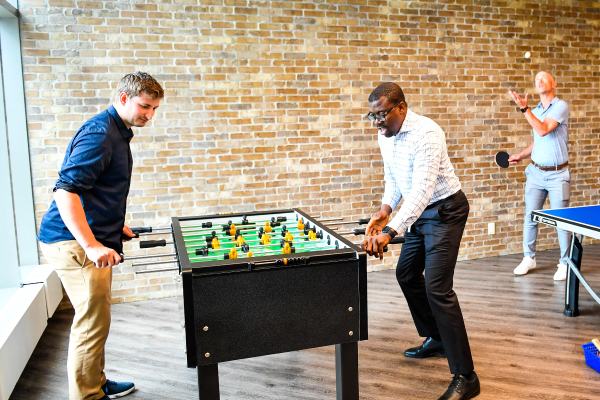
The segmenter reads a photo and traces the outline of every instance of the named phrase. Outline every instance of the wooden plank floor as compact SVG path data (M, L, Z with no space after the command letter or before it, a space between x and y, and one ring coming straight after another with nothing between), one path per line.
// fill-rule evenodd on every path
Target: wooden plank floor
M512 272L523 256L515 255L459 262L455 276L455 285L466 321L476 368L481 380L482 392L478 399L546 399L600 399L600 374L586 365L581 345L600 335L600 307L582 287L580 298L581 317L569 318L563 316L565 284L552 281L558 258L558 250L538 253L538 267L526 276L515 277ZM138 389L127 399L197 399L196 370L186 368L175 298L114 305L111 333L107 345L107 376L114 380L134 380ZM437 399L447 387L451 378L445 358L414 360L403 357L404 349L420 343L405 301L395 279L394 270L369 273L369 318L370 340L359 343L360 381L361 399ZM330 347L320 348L220 364L221 398L230 400L251 399L275 400L292 399L335 399L334 349ZM15 400L67 399L66 357L71 311L60 311L54 316L29 362L10 399ZM600 244L584 247L583 272L593 288L600 292Z

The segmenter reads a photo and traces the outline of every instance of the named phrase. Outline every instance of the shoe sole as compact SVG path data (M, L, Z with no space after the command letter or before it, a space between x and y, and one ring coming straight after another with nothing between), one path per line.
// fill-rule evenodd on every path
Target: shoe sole
M404 354L405 357L409 358L418 359L422 359L434 357L446 357L446 355L445 351L441 352L432 353L426 356L412 356Z
M134 386L128 390L125 391L120 393L111 395L106 395L110 398L113 399L125 396L129 394L133 391L135 390L135 386Z
M473 398L477 397L480 393L480 388L479 390L469 397L469 398Z

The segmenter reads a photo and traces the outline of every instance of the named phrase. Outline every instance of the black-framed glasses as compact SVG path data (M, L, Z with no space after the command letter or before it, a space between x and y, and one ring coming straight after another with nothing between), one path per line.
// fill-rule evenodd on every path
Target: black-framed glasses
M382 113L374 114L371 112L366 113L366 118L370 120L372 122L385 122L387 116L395 107L399 105L403 101L400 101L386 111Z

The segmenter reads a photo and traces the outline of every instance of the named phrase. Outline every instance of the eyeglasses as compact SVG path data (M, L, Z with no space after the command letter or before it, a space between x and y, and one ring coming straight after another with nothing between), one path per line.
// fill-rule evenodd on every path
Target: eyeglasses
M387 116L395 107L399 105L403 101L400 101L396 103L396 104L386 111L382 113L374 114L371 112L366 113L366 118L370 120L372 122L385 122Z

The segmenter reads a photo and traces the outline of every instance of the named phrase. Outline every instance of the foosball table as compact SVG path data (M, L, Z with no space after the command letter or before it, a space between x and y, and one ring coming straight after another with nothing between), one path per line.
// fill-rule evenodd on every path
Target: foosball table
M358 371L358 342L368 338L367 311L367 254L322 221L318 221L298 209L263 212L172 218L170 232L174 241L158 240L141 241L140 248L173 245L176 253L165 254L176 259L142 264L176 262L181 289L180 306L185 335L187 366L197 368L200 400L216 400L220 398L218 364L227 361L331 345L335 345L336 385L337 400L354 400L359 398ZM138 273L163 271L168 269L149 269ZM150 233L141 230L142 234L166 234L160 232Z

